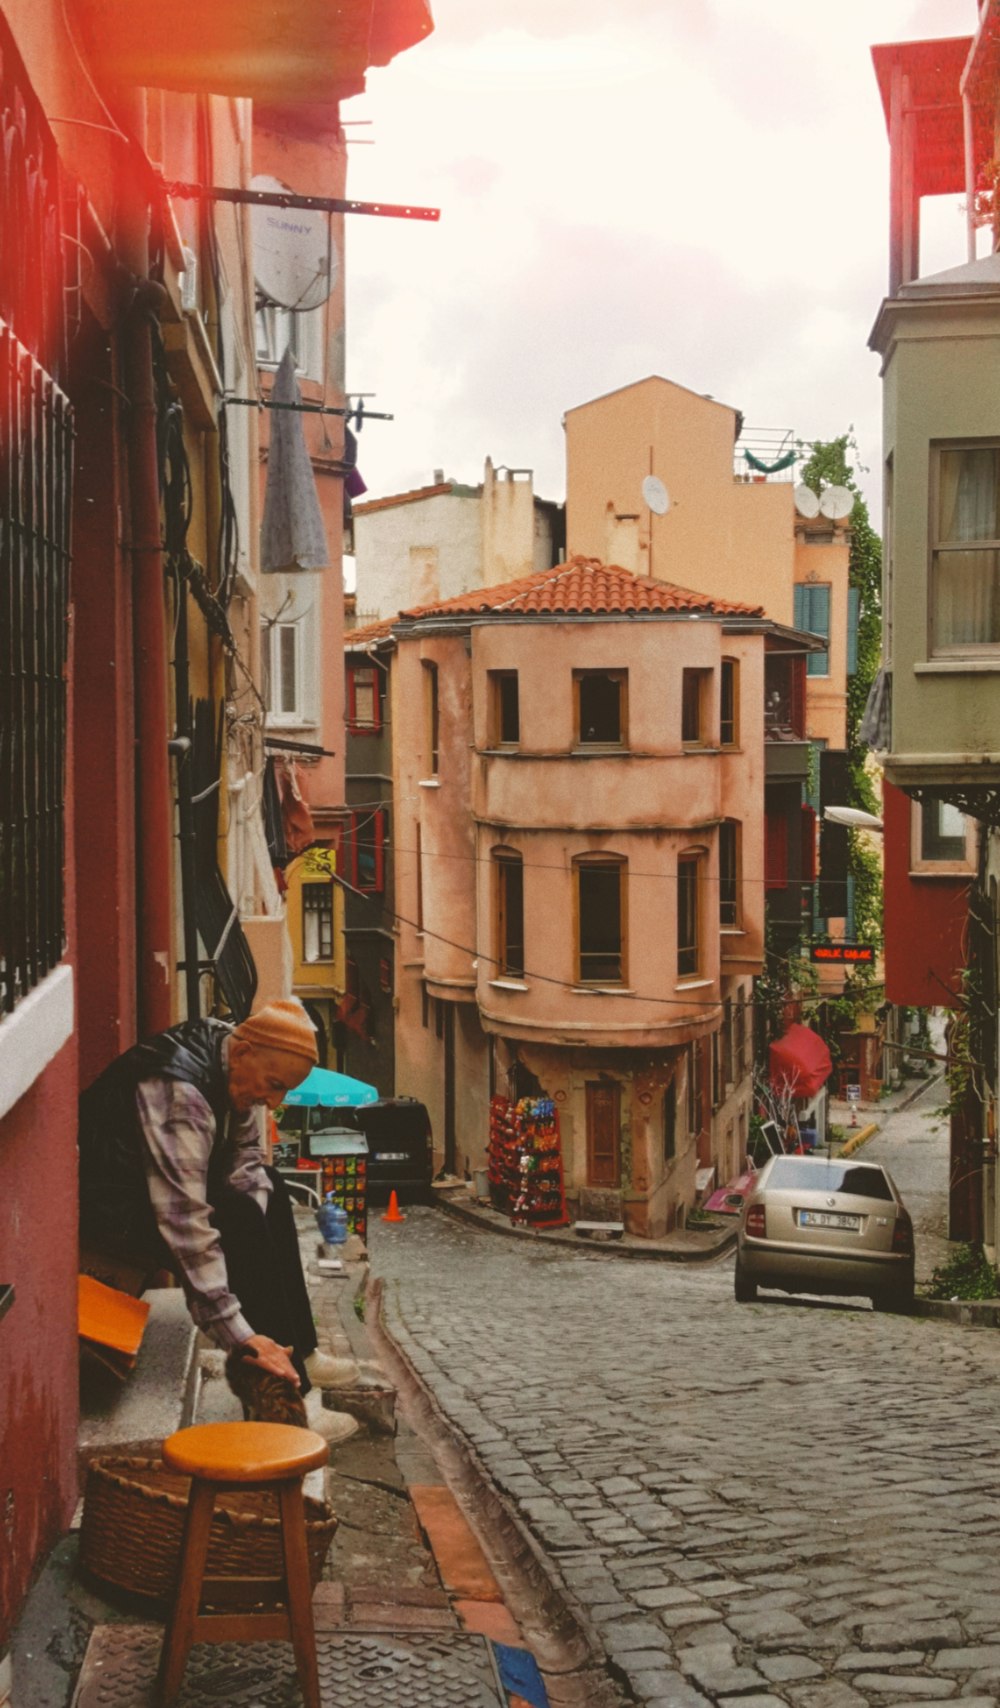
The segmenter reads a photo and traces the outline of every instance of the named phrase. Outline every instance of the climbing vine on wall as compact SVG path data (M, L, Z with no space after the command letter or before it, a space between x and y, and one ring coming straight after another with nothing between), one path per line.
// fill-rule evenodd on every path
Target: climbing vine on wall
M810 453L800 469L800 479L818 492L823 485L844 485L855 497L850 519L849 584L860 593L857 644L857 667L847 686L848 805L880 815L881 806L868 765L868 748L859 740L859 729L870 689L881 661L881 601L882 567L881 540L871 524L866 503L857 482L854 470L860 466L853 428L831 441L813 441L802 447ZM849 871L854 880L855 936L880 948L883 938L882 872L878 856L858 832L849 833ZM874 970L858 967L849 982L860 1005L870 1006Z

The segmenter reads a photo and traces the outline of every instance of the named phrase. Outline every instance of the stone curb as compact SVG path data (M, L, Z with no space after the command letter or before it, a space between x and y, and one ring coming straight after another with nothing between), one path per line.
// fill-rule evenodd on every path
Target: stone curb
M854 1134L840 1149L837 1153L838 1157L847 1157L851 1155L879 1131L879 1123L871 1122Z
M933 1300L917 1295L911 1314L918 1317L949 1321L965 1326L1000 1328L1000 1300Z
M570 1233L552 1231L537 1233L530 1229L489 1222L468 1206L446 1201L442 1196L434 1201L444 1213L467 1224L497 1235L532 1242L536 1249L542 1245L556 1245L582 1253L593 1253L627 1259L679 1263L704 1263L728 1252L735 1246L737 1236L736 1217L732 1229L724 1228L720 1236L703 1250L667 1250L662 1248L625 1245L622 1240L597 1241L580 1238Z

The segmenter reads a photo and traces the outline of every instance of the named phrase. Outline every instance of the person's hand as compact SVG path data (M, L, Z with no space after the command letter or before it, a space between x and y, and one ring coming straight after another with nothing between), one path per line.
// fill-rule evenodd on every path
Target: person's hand
M292 1347L283 1347L269 1337L262 1335L252 1335L243 1345L248 1348L252 1348L258 1364L264 1369L291 1382L297 1390L301 1386L300 1379L290 1359Z

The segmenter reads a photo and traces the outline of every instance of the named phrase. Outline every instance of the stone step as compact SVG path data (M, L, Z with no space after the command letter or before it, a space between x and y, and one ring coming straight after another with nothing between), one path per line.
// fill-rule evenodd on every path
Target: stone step
M151 1308L134 1370L123 1381L87 1358L81 1366L80 1417L77 1452L82 1466L97 1454L113 1452L146 1455L157 1453L164 1437L190 1422L197 1382L197 1333L188 1312L183 1292L179 1288L151 1289L142 1296Z

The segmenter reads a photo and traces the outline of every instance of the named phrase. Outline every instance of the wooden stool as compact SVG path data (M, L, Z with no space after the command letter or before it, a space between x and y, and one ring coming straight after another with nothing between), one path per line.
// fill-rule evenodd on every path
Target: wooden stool
M281 1424L224 1422L182 1429L163 1442L162 1455L165 1465L192 1478L173 1607L168 1620L157 1683L157 1702L166 1708L179 1693L189 1652L195 1642L291 1639L305 1708L321 1708L302 1488L303 1474L328 1462L328 1444L313 1431ZM201 1613L202 1591L221 1590L226 1580L203 1582L216 1494L220 1486L235 1484L273 1489L278 1499L285 1573L282 1578L260 1580L261 1592L277 1592L286 1603L283 1611Z

